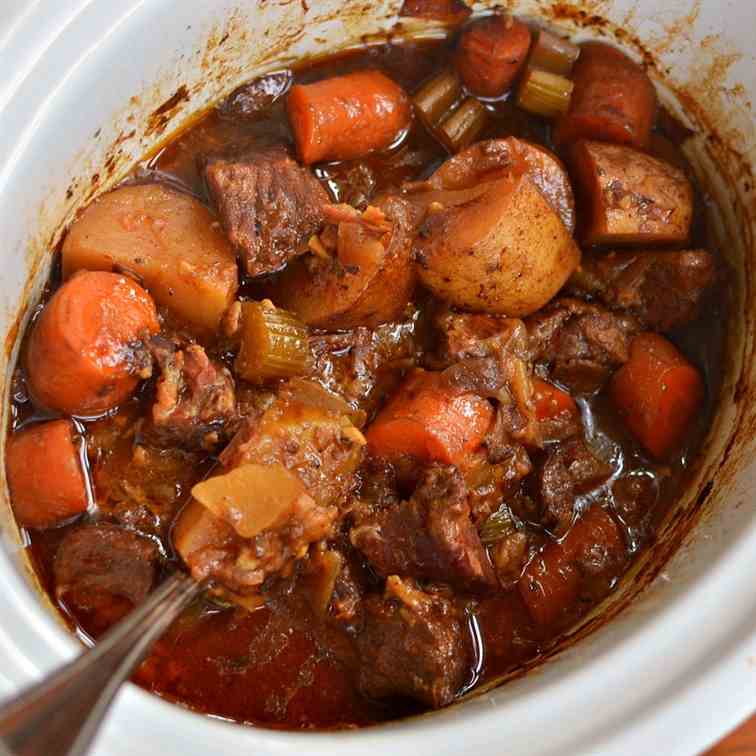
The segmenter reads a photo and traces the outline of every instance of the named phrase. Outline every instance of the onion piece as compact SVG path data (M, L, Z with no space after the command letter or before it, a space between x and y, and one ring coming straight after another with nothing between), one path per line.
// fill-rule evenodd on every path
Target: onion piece
M310 498L300 478L280 464L265 465L245 464L226 473L209 478L195 485L192 490L192 496L217 517L229 523L241 538L251 538L263 531L283 524L290 516L298 500L303 497Z

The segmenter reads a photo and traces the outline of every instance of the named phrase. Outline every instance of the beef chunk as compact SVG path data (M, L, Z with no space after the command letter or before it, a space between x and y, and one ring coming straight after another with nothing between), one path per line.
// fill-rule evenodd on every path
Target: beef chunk
M285 501L286 506L279 517L260 531L252 526L248 532L243 529L243 513L235 514L232 499L220 497L216 514L210 513L195 500L199 508L184 510L174 530L174 542L178 551L197 577L211 576L233 591L247 595L257 593L268 578L290 575L299 559L306 555L311 545L333 537L343 508L356 484L356 470L361 461L364 437L350 422L343 410L348 405L308 381L293 379L280 387L277 395L263 412L246 419L219 459L228 476L238 475L240 466L251 465L262 471L269 467L284 468L298 478L304 488ZM232 483L228 485L249 486L254 483Z
M362 327L338 333L313 335L309 341L312 358L312 376L329 389L341 395L354 407L365 413L366 417L372 415L381 403L398 385L406 371L414 365L417 344L415 335L416 325L415 318L402 322L383 325L373 330Z
M469 660L462 615L449 600L440 594L424 592L410 582L391 575L386 582L386 590L383 596L373 595L366 598L364 628L356 639L361 661L359 668L359 689L365 696L377 699L394 696L413 698L431 707L438 708L451 702L467 679Z
M328 507L320 506L310 495L303 495L296 500L292 513L283 525L265 530L243 545L235 566L234 574L236 579L243 587L243 592L248 592L249 587L261 585L269 576L287 574L293 566L294 560L303 556L311 544L316 543L332 535L334 524L338 516L338 510L335 506Z
M187 447L211 449L226 437L225 425L235 417L236 405L234 381L229 370L209 358L202 347L195 343L180 349L174 342L161 338L152 340L151 350L160 367L161 374L156 387L156 399L152 409L152 426L161 442L180 444Z
M117 526L105 523L99 523L73 528L61 541L56 554L53 567L56 598L75 614L85 615L96 623L97 635L118 621L143 600L152 588L156 574L156 564L159 554L157 546L153 541Z
M363 591L361 583L356 576L355 566L346 561L336 579L330 605L331 616L338 621L348 623L353 621L357 616L360 609L363 596Z
M399 481L397 471L393 464L382 458L368 455L365 459L360 469L359 474L362 482L359 493L359 499L363 506L369 508L371 512L378 511L398 506L401 501L399 489Z
M541 523L557 536L563 536L572 524L574 509L575 497L585 493L605 482L612 474L612 467L596 457L583 439L572 439L550 447L545 460L538 474L538 491L543 508Z
M446 311L437 318L436 325L441 335L437 361L446 368L444 372L445 380L454 387L497 400L499 404L496 427L498 442L506 444L510 439L534 446L541 445L533 400L532 363L527 332L522 321L482 315L463 314Z
M454 466L438 466L427 468L412 498L396 507L374 512L360 520L350 535L353 545L364 553L377 573L383 576L394 574L449 583L464 589L481 589L496 586L496 581L489 560L470 516L466 487L462 475Z
M705 294L716 278L715 258L706 250L688 250L684 251L636 251L600 253L584 256L580 272L573 277L571 284L573 290L596 297L611 309L627 311L648 327L655 330L668 331L693 320L698 313Z
M497 447L495 461L491 462L492 450L490 445L487 454L480 453L471 459L465 470L465 479L468 490L468 502L474 523L479 526L483 521L499 508L502 500L507 500L518 491L521 481L533 471L531 461L523 446L516 444Z
M443 310L437 314L434 324L438 332L439 340L438 356L447 365L468 358L480 358L493 356L497 354L503 339L517 336L515 332L519 322L515 319L503 318L486 315L463 313L458 313L452 310ZM513 347L523 347L514 341Z
M374 169L369 162L352 160L336 163L319 165L319 174L322 180L326 180L334 192L337 202L349 205L361 211L365 210L374 198L378 182L378 177ZM385 174L381 174L381 179L385 181Z
M290 260L306 251L309 238L323 225L323 208L329 201L327 193L310 171L297 164L282 147L271 147L237 157L210 159L205 172L207 184L227 235L243 260L248 275L257 276L279 270Z
M599 306L570 298L561 298L527 319L527 328L535 360L550 365L553 377L576 393L591 393L600 389L613 372L628 360L630 342L641 330L638 321L633 317L611 312Z

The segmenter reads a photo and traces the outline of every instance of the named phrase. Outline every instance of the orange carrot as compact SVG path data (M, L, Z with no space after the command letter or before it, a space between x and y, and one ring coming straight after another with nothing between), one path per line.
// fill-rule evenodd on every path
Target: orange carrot
M406 455L425 461L437 461L457 465L471 452L480 446L493 421L494 411L490 403L476 395L456 393L444 384L441 374L417 369L411 374L376 418L367 433L368 449L375 456L393 459Z
M573 71L574 86L569 112L558 121L554 131L554 140L557 145L567 145L582 139L598 140L630 145L643 149L647 148L656 112L656 95L654 87L644 70L621 51L604 43L593 42L582 45L581 52Z
M610 386L610 394L614 404L630 429L644 447L657 459L662 459L681 445L689 424L701 404L704 394L704 386L699 373L667 339L654 333L642 333L634 339L630 348L630 359L613 377Z
M594 505L580 519L561 542L550 544L530 562L518 584L520 594L533 620L539 625L550 625L563 615L577 600L581 587L580 559L590 559L591 550L604 551L619 558L624 552L624 544L616 524L609 514L598 505Z
M493 15L474 22L463 32L456 55L456 66L460 76L469 90L476 95L486 97L496 97L502 95L510 88L524 64L530 47L531 35L528 26L510 16L500 15Z
M139 379L138 372L146 367L136 359L135 347L140 340L159 331L159 325L153 300L145 290L130 278L107 272L82 271L74 276L58 290L46 305L32 333L26 360L30 390L35 400L46 407L71 415L92 415L108 410L127 398L137 386Z
M381 72L373 69L327 79L310 84L293 86L287 98L286 106L299 157L306 164L329 160L342 160L353 159L390 146L409 125L411 117L411 107L409 99L401 87Z
M556 418L564 414L577 415L578 411L577 405L571 396L554 385L535 376L533 380L536 418L539 422Z
M6 467L12 505L18 521L22 526L32 528L45 528L55 526L87 509L87 494L85 480L71 422L65 419L32 425L11 435L8 441L6 453Z

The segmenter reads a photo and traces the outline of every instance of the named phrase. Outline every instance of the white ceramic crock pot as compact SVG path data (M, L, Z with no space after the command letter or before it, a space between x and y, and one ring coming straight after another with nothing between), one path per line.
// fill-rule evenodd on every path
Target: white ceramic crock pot
M364 731L326 734L285 733L246 728L196 715L128 686L120 696L96 747L97 754L140 756L146 754L193 756L209 753L363 755L390 752L396 756L426 754L692 754L705 747L756 708L756 464L752 464L751 428L756 429L756 372L753 368L754 307L752 299L756 205L750 168L756 165L756 143L750 101L756 94L753 30L756 26L754 0L587 0L573 4L554 0L509 1L522 14L551 19L583 36L614 35L651 64L667 103L697 131L690 156L724 212L716 221L735 274L729 369L720 412L690 495L670 517L657 552L636 567L609 605L575 632L575 639L544 667L442 712ZM123 177L131 162L179 127L189 116L251 76L305 55L315 55L395 32L397 0L0 0L0 333L7 334L0 362L0 386L5 407L18 333L47 275L49 251L78 207ZM3 482L0 505L4 536L0 557L0 681L6 691L16 690L76 653L78 647L36 589L8 509ZM405 21L398 30L432 33L432 26ZM602 620L623 609L608 625Z

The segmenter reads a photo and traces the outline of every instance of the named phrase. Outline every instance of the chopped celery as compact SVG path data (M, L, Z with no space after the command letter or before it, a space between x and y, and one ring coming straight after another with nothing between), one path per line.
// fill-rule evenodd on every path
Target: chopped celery
M448 69L424 84L414 97L413 101L418 115L428 129L432 131L435 126L445 117L448 112L461 96L461 84L458 76L455 71Z
M540 69L530 68L526 73L520 86L517 103L521 108L531 113L548 118L552 118L567 112L569 108L573 87L573 82L566 78Z
M488 116L485 107L475 98L469 97L454 111L442 121L436 130L437 136L451 153L455 153L471 144L480 134L487 124Z
M580 53L580 48L571 42L543 28L539 33L536 42L533 46L529 62L531 67L562 76L569 76Z
M307 371L309 354L308 345L308 329L300 320L287 311L276 307L268 300L260 302L243 302L241 318L241 347L235 362L235 368L238 375L247 381L259 383L268 379L289 377L303 374Z

